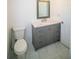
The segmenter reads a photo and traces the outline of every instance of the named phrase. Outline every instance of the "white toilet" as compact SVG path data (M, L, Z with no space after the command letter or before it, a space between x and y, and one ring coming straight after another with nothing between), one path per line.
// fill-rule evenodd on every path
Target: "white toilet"
M20 27L22 28L13 28L14 33L15 37L17 40L14 45L14 52L17 56L17 59L25 59L26 56L25 56L27 49L27 43L25 39L24 41L24 33L25 27Z

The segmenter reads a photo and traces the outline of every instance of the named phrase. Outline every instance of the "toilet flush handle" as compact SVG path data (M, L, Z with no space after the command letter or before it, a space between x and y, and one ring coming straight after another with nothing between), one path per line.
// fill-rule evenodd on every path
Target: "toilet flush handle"
M18 39L15 39L15 43L17 40Z

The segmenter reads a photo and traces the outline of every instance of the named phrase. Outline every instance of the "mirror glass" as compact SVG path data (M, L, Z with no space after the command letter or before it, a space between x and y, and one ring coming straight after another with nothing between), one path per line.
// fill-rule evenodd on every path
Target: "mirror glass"
M49 18L50 16L50 5L49 1L39 1L41 0L37 1L37 18Z

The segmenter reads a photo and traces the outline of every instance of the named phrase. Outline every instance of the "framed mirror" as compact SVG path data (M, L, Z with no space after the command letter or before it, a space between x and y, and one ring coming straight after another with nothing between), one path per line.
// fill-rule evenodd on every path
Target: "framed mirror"
M49 18L50 16L50 2L46 0L37 0L37 18Z

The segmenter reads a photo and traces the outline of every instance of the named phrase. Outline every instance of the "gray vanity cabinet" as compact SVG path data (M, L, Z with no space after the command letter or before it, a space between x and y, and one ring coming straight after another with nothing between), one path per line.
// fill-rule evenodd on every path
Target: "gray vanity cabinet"
M60 24L52 24L54 25L49 25L47 26L34 28L32 24L32 42L35 49L36 50L40 48L50 44L56 42L60 40Z

